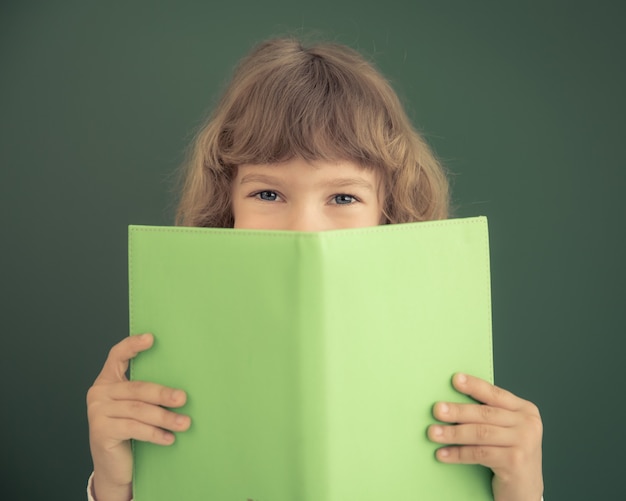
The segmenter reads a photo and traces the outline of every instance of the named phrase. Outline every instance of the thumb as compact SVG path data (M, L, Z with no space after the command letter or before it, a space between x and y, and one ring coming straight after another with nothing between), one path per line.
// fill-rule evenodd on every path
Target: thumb
M143 334L139 335L132 335L124 339L112 347L101 371L94 384L119 382L127 380L126 375L130 360L134 358L137 354L148 349L153 345L154 339L153 334Z

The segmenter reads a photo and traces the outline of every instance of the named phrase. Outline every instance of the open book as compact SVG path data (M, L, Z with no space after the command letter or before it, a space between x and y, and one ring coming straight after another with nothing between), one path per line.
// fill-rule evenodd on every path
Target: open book
M135 442L134 501L177 500L266 501L491 500L490 471L480 466L439 464L433 456L437 446L426 439L426 427L434 422L431 412L435 401L470 401L453 390L450 381L454 372L462 371L493 381L488 233L485 217L311 233L176 227L130 226L129 234L130 334L152 332L156 338L152 349L139 355L132 363L131 379L151 381L186 390L189 401L182 410L193 418L190 430L179 434L171 447Z

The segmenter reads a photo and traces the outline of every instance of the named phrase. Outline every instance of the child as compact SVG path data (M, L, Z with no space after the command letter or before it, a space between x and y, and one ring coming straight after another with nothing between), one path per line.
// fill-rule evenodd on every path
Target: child
M294 39L276 39L261 44L239 64L232 81L206 126L199 132L187 170L177 217L179 225L313 231L440 219L448 217L448 187L444 171L420 136L414 131L395 94L384 78L354 50L328 43L307 48ZM539 501L542 496L541 443L542 421L535 405L477 378L457 373L452 380L457 390L474 398L482 404L436 403L433 416L448 425L432 425L427 432L430 439L445 446L437 451L438 460L448 463L479 463L494 470L493 491L496 501ZM130 360L153 344L152 335L130 336L113 347L101 372L87 394L91 451L95 469L88 493L99 501L128 501L131 497L132 461L130 438L162 445L173 444L175 432L183 432L190 427L190 417L163 408L180 408L187 400L184 391L146 382L129 382L124 376Z

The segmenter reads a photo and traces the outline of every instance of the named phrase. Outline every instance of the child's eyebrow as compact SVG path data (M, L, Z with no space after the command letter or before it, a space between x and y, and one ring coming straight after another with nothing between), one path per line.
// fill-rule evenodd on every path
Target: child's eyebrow
M375 191L374 187L371 183L364 179L359 177L353 177L349 178L341 178L331 179L321 184L325 186L333 188L358 187L366 189L370 191Z
M359 187L374 192L375 190L373 185L365 179L358 177L342 177L326 180L320 183L320 186L325 187L334 188ZM280 184L281 178L259 173L249 173L242 177L240 184L241 185L248 183L258 182L270 184Z
M261 174L255 173L251 173L242 177L240 184L243 184L255 182L259 182L272 184L279 183L280 179L272 176Z

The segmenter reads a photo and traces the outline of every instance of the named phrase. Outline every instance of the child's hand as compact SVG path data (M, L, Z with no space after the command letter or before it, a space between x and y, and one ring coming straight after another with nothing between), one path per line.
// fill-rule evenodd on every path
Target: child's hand
M170 431L185 431L190 425L190 417L172 412L162 407L179 407L185 404L186 394L182 391L147 382L128 381L125 374L130 360L139 353L151 347L153 343L153 335L146 334L139 336L130 336L114 346L111 350L101 372L88 392L87 399L91 452L94 465L94 493L98 501L120 500L127 501L131 498L132 458L130 438L162 445L171 445L174 441L174 436Z
M437 450L437 460L447 463L480 464L494 470L493 491L495 501L540 501L543 491L541 442L542 438L542 421L538 410L535 405L481 379L457 373L453 379L454 387L460 392L470 396L482 404L437 403L434 408L434 416L439 420L453 425L433 425L429 427L428 436L434 442L453 445Z

